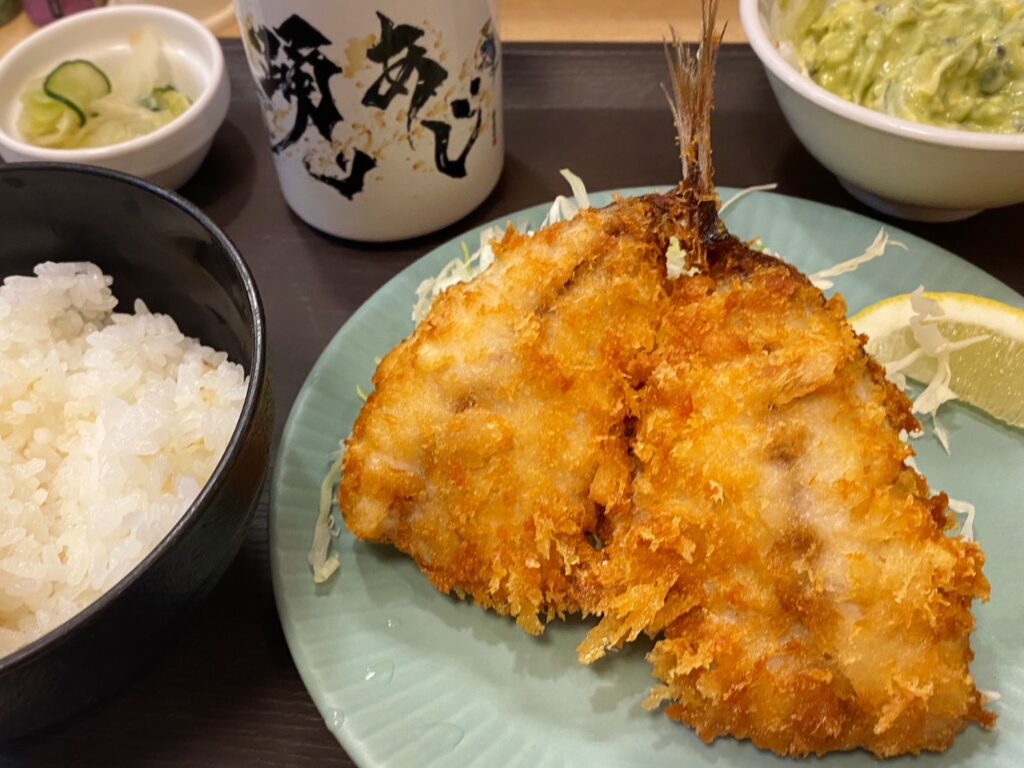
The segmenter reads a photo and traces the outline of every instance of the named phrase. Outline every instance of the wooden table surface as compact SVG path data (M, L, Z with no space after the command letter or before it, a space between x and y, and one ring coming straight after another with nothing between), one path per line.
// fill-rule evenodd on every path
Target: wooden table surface
M700 20L700 0L560 0L499 0L502 38L510 42L571 41L578 42L657 42L664 38L670 25L674 25L682 39L697 40ZM23 12L17 19L0 29L0 56L36 29ZM740 42L745 40L738 12L738 0L721 0L719 20L727 22L726 37L729 41ZM238 37L238 25L232 24L215 31L220 37Z
M581 175L592 190L674 182L678 175L672 127L658 86L663 77L663 55L657 45L508 45L505 52L507 158L504 175L496 190L476 212L447 230L419 240L391 245L363 246L319 235L289 212L280 194L255 96L237 40L225 43L233 91L230 113L203 168L181 192L201 207L232 237L252 267L266 306L272 383L277 405L277 437L305 376L330 338L360 304L397 272L441 242L483 222L553 198L565 189L557 170L568 166ZM110 700L62 725L0 748L0 766L320 766L353 766L323 724L297 674L284 641L272 595L267 536L268 509L266 488L247 540L224 580L157 661ZM759 64L747 46L726 46L720 58L714 131L718 183L740 187L776 180L782 192L866 213L800 146L778 110ZM1024 279L1015 248L1024 206L983 213L957 225L900 225L963 256L1022 292Z

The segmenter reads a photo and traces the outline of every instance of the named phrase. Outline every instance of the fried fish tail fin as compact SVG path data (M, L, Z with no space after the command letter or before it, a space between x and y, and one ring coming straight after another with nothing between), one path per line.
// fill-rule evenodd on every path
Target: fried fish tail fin
M702 26L700 43L695 51L679 40L673 28L671 41L665 49L670 76L671 92L666 92L676 127L682 173L679 191L686 199L684 228L693 235L688 249L690 266L702 269L706 266L707 244L723 233L717 214L718 202L714 186L711 139L711 117L714 99L714 76L717 58L724 32L724 25L716 30L718 0L703 0L702 5Z

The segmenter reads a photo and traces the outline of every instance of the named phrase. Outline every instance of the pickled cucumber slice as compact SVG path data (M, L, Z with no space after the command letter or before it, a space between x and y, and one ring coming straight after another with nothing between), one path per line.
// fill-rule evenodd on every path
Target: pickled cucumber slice
M150 95L140 102L142 106L154 112L167 111L176 117L186 111L191 104L190 100L173 86L167 86L154 88Z
M43 85L43 90L48 96L72 109L76 113L80 126L85 124L89 107L95 100L111 92L111 83L106 74L94 64L85 60L70 60L62 63L47 76Z

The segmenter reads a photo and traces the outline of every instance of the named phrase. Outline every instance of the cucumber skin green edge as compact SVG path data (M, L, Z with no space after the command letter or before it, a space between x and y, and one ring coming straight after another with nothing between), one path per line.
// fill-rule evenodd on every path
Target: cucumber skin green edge
M90 61L83 59L75 59L62 62L47 75L43 84L43 91L48 96L70 108L78 117L80 127L85 124L86 118L83 109L67 98L51 90L50 85L51 79L59 72L67 66L79 64L87 66L100 75L106 86L106 94L111 92L112 86L106 73Z

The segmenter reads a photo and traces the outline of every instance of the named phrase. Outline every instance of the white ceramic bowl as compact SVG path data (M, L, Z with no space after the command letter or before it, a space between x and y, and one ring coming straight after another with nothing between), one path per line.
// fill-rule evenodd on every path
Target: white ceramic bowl
M820 87L791 64L780 52L768 24L774 0L740 0L741 21L751 45L766 69L770 84L783 112L795 134L814 157L837 176L851 194L879 211L904 218L925 221L950 221L965 218L983 209L1024 202L1024 135L989 134L936 127L903 120L856 105Z
M230 89L221 48L213 34L194 18L180 12L152 6L116 6L74 14L31 35L0 60L0 154L6 162L51 161L87 164L126 172L167 188L179 188L198 169L227 113ZM161 38L174 84L194 102L181 116L150 134L115 145L100 148L62 149L37 147L22 140L16 126L21 109L20 96L30 85L65 60L79 58L91 60L102 68L116 66L129 55L129 34L148 25Z

